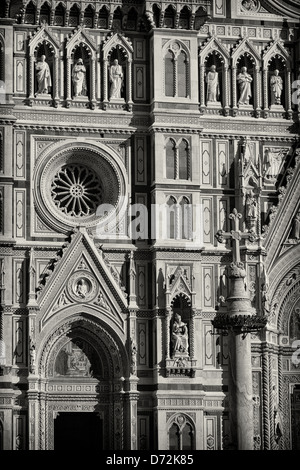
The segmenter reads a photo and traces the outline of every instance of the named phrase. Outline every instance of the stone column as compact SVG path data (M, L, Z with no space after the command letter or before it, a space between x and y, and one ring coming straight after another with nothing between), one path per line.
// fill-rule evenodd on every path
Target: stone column
M236 74L236 66L233 66L232 69L232 100L233 114L235 117L237 110L237 84L236 79L237 81Z
M220 314L213 322L215 329L228 329L229 359L229 371L228 375L229 379L229 416L231 436L231 445L232 449L241 450L254 450L254 433L252 387L251 346L251 341L250 332L255 331L265 326L266 320L257 316L252 308L248 293L245 289L245 285L244 280L247 275L242 262L233 262L230 266L230 276L231 284L230 297L226 299L228 312L228 315Z
M200 67L200 109L204 109L205 107L205 68L204 64L201 64Z
M108 61L109 60L105 59L103 61L103 104L105 110L107 108L108 100Z
M264 110L264 118L267 118L268 116L269 107L268 98L268 68L264 68L263 71L263 92Z
M225 116L228 116L229 114L229 81L228 76L229 72L228 67L226 64L224 67L224 75L223 94L224 94L223 97L222 104L224 108Z
M132 99L132 59L128 59L128 75L127 94L127 98L128 110L131 111L132 109L133 102ZM126 97L125 100L126 102Z

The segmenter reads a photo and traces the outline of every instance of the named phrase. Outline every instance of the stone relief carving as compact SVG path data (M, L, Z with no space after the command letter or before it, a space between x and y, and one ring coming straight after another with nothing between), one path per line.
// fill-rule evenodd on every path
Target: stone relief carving
M95 280L93 276L89 273L85 271L76 271L69 280L67 288L69 296L75 301L91 301L96 297L97 293L97 285Z

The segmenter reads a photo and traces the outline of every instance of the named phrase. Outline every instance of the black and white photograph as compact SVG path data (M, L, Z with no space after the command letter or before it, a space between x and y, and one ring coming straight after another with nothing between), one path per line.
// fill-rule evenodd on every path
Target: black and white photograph
M49 451L50 458L58 452L89 465L97 454L97 466L155 467L181 465L200 468L204 451L210 450L222 460L225 451L277 451L275 457L285 451L300 451L300 0L0 0L0 451Z

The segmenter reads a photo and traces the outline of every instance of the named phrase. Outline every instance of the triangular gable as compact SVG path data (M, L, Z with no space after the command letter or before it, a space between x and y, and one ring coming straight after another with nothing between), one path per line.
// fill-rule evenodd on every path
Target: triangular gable
M237 59L242 55L246 53L247 53L253 56L255 60L256 60L258 64L260 60L260 55L258 51L247 37L244 37L236 46L233 51L232 54L233 65L236 65Z
M69 245L65 248L62 256L55 264L54 268L40 294L37 299L41 317L40 320L41 329L51 319L63 309L70 307L68 306L88 305L90 309L94 310L96 315L108 318L112 324L117 325L122 331L124 327L124 322L122 317L122 313L127 311L128 303L125 294L115 279L111 270L107 265L100 253L96 248L84 228L80 228L73 236Z
M174 274L174 278L172 282L170 287L170 291L171 297L179 293L183 293L188 294L189 298L191 296L192 292L192 290L190 284L184 275L182 268L179 266L176 270Z
M214 34L208 40L202 47L200 51L200 59L201 63L203 63L208 55L213 52L218 54L219 58L221 56L222 63L224 60L228 61L230 57L229 51L223 45Z
M291 60L290 54L284 46L284 42L280 39L276 39L278 40L273 41L266 49L263 54L263 60L264 64L267 64L272 57L276 55L279 55L283 57L287 62L289 64Z
M49 46L53 53L58 52L60 48L60 42L58 36L47 26L49 25L42 25L37 31L31 38L29 42L29 48L30 54L31 56L34 52L39 43L45 42Z
M103 45L103 50L104 58L108 57L110 51L118 46L122 48L126 55L131 56L133 53L133 48L130 40L127 38L118 33L116 33L107 38Z
M72 52L77 45L82 43L83 44L89 48L93 56L94 56L97 47L94 41L81 25L75 31L74 33L67 42L66 45L67 57L70 57Z

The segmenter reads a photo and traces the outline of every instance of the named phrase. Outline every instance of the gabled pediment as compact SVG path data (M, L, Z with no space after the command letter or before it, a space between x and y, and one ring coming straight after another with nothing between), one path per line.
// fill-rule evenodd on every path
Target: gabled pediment
M69 39L66 44L67 56L70 57L74 49L78 45L82 44L89 53L93 58L96 52L96 45L93 39L87 32L83 27L79 26L75 31L74 33Z
M218 39L215 35L212 35L210 39L203 45L200 51L200 59L201 63L203 63L209 54L214 53L218 55L218 56L221 60L221 62L228 62L230 58L230 54L229 52L223 44Z
M236 65L238 58L244 54L252 56L257 63L258 64L260 60L260 56L259 52L255 47L251 41L246 37L244 37L236 46L233 51L232 54L233 65Z
M266 49L263 54L263 60L266 65L272 57L280 55L286 62L290 63L290 55L288 51L284 46L283 40L279 39L274 40L276 41L271 42L271 43Z
M192 293L192 289L190 283L188 279L185 275L184 271L180 265L176 270L174 274L174 277L171 283L170 287L170 291L171 297L173 297L178 294L181 293L187 294L189 298L190 297Z
M34 52L37 46L42 43L46 43L49 47L53 54L59 53L58 52L60 48L60 42L59 37L47 26L49 25L42 25L37 31L31 38L29 42L29 52L31 56Z
M72 308L82 307L83 312L87 305L90 312L116 326L123 332L124 328L124 322L122 314L127 311L128 304L126 295L115 278L111 269L106 263L101 253L96 247L84 228L80 228L72 237L71 242L64 249L61 258L57 260L51 273L40 294L37 298L37 302L41 316L40 320L41 330L51 320Z
M108 58L110 51L118 47L123 50L123 51L127 57L131 56L133 53L133 48L130 40L122 35L118 33L116 33L107 38L103 45L103 50L104 58Z

